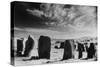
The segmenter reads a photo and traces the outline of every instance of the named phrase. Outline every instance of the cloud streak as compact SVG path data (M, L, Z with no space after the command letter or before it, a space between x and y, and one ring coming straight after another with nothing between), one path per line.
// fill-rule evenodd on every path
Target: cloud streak
M26 9L26 11L27 11L31 14L36 16L41 17L41 15L45 14L43 12L38 10L34 10Z
M97 33L93 33L92 31L79 31L75 30L77 31L67 32L69 31L65 32L57 31L45 29L40 29L26 28L22 29L18 28L20 29L16 28L17 29L17 33L15 29L15 36L23 36L27 37L29 34L35 36L33 37L39 38L40 35L50 36L51 38L56 39L68 39L77 38L90 36L91 37L96 37L97 35ZM73 32L74 32L74 33L73 34Z

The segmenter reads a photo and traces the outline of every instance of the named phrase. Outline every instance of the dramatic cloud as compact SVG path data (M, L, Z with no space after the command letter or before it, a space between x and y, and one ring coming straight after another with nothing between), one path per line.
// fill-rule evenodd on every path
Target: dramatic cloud
M41 17L41 15L45 14L43 12L38 10L34 10L26 9L27 11L33 15L40 17Z
M33 15L37 16L41 18L43 17L41 16L43 16L50 19L50 20L54 20L51 22L44 22L44 24L54 26L61 26L65 27L69 25L70 26L74 28L74 27L77 28L92 27L96 27L96 23L97 25L96 20L96 7L92 6L78 6L80 5L76 6L78 5L74 6L76 5L69 7L65 7L70 5L55 4L41 4L40 7L41 10L36 10L38 9L34 10L27 9L27 11Z

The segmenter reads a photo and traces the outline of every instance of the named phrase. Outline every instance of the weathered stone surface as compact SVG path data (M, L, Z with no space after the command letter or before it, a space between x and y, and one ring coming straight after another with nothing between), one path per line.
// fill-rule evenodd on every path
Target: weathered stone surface
M70 40L66 40L65 42L64 51L63 59L61 60L66 60L72 58L72 47L70 43Z
M23 40L19 39L17 41L17 56L22 56L23 46Z
M61 42L60 48L64 48L64 42Z
M94 43L90 43L90 45L88 49L87 50L87 58L89 59L94 57L95 55L96 50L95 47Z
M25 47L24 56L29 56L30 51L33 49L34 45L34 41L31 36L29 36L27 42L26 40Z
M46 36L40 36L38 43L38 50L39 58L50 59L50 55L51 47L51 41L50 37Z

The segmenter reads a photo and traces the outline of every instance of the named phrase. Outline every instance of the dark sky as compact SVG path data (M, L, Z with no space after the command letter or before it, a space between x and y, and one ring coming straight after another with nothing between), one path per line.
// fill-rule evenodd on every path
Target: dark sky
M31 2L33 3L29 2L11 2L15 5L13 5L14 7L15 8L11 10L14 10L14 25L17 27L34 27L32 28L39 27L37 28L41 27L39 28L43 27L42 28L47 26L42 23L43 22L49 21L47 20L49 19L40 18L36 16L31 15L33 14L28 14L30 13L25 10L28 9L32 9L32 10L36 9L40 10L40 4L42 3L37 3Z
M23 2L19 1L21 2L16 1L18 2L13 1L11 6L12 6L11 8L12 12L11 10L12 14L11 12L13 23L12 21L13 24L14 22L15 28L13 28L17 30L22 32L20 33L23 35L22 33L24 31L31 32L37 35L37 34L40 35L45 33L45 35L47 34L49 36L56 38L56 37L60 38L73 37L78 35L79 36L84 36L88 35L93 36L97 35L97 31L96 22L94 18L92 19L94 20L92 20L90 16L89 15L91 14L91 11L88 11L91 9L84 9L84 12L82 9L83 14L86 10L86 16L81 19L79 21L76 19L74 19L78 21L77 23L75 22L74 21L68 24L67 20L66 19L64 24L63 21L60 26L54 25L55 26L51 26L48 24L47 25L44 23L48 23L47 22L50 23L53 21L55 21L50 19L50 18L43 16L43 14L41 14L41 17L37 16L33 14L31 13L33 12L28 12L27 9L33 10L37 10L41 12L40 5L40 4L44 4L43 3L27 2ZM91 21L93 21L93 22L89 22L88 21L89 17ZM65 6L65 8L70 8L70 5L69 7L67 6L69 5ZM59 18L59 20L61 20L64 18ZM92 13L93 16L96 16L94 15L96 14ZM62 11L61 9L61 15L62 13L63 9ZM16 34L18 35L19 32ZM58 12L60 11L55 11ZM59 16L58 14L57 17ZM89 16L88 18L87 16L88 16ZM59 24L58 22L57 24ZM62 33L62 37L61 35ZM77 11L76 12L77 14ZM72 23L74 24L71 24Z
M73 6L74 9L72 13L76 13L75 14L80 17L77 18L78 17L73 18L76 20L74 21L70 21L72 20L68 19L67 15L64 10L65 9L68 9L66 8L70 9L71 6L65 5L64 9L61 9L63 7L58 7L56 4L56 8L53 8L53 10L58 10L59 8L59 11L55 11L57 12L53 14L57 14L56 15L49 17L44 15L48 15L45 13L45 9L44 12L42 11L44 10L40 9L40 5L42 4L44 3L30 2L20 2L22 1L18 2L14 1L13 3L12 1L12 13L11 13L13 18L15 27L30 28L41 28L39 29L43 28L48 29L49 27L49 29L53 28L57 30L58 28L58 30L62 30L62 29L66 30L66 29L64 29L66 26L67 30L68 30L71 28L78 29L82 28L82 30L86 28L88 30L89 27L89 30L94 27L95 29L96 22L94 20L96 19L90 16L93 15L95 18L95 15L92 10L96 10L91 8L89 10L89 7L84 8L84 6L77 6ZM38 14L40 13L41 15L42 16L38 16L34 14L36 13L33 11L37 10ZM81 18L83 17L80 18L81 13L84 13L85 17ZM56 25L50 25L50 23L58 24L58 26ZM64 12L66 16L65 15L64 17L59 15L63 15ZM56 21L55 16L57 16L57 20L59 21ZM42 6L42 8L46 9L47 8L43 7L43 5ZM78 11L82 12L79 14L77 11ZM27 9L31 10L32 11L27 11ZM54 17L53 19L52 21L52 17ZM60 21L62 20L64 19L64 21ZM52 10L51 8L48 9ZM79 21L77 19L79 18ZM46 6L49 4L45 5ZM77 21L79 22L75 22L76 21ZM81 7L81 9L79 8ZM76 11L74 11L75 9ZM40 12L42 12L44 13L42 13ZM52 7L52 4L51 5ZM78 9L80 10L77 10ZM87 18L89 19L86 19ZM92 21L94 22L91 22Z

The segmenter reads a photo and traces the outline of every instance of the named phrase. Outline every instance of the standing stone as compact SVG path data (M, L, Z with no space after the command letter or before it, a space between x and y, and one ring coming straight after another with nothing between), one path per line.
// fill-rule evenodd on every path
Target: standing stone
M64 42L61 42L60 47L60 48L64 48Z
M41 58L50 59L50 55L51 45L51 39L47 36L40 36L38 43L38 52L39 58Z
M82 43L78 43L78 48L79 56L78 57L79 59L82 58L83 54L83 51L85 51L84 46Z
M24 56L27 56L25 57L29 56L31 50L33 49L34 45L34 41L31 36L29 36L27 42L26 40L25 47Z
M95 54L96 50L95 49L94 43L90 43L90 46L87 51L88 53L87 57L88 55L88 59L93 58Z
M70 43L70 40L66 40L65 42L64 51L63 59L61 60L65 60L73 58L72 57L72 47Z
M17 41L17 56L22 56L23 46L23 40L19 39Z

